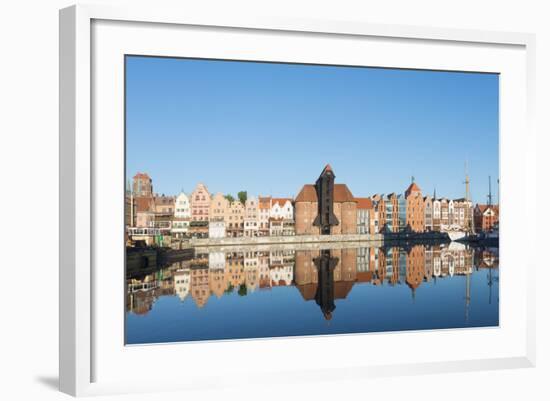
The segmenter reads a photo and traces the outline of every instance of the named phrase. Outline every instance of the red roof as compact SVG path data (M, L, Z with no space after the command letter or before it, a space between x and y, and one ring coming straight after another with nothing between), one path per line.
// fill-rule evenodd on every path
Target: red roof
M371 209L373 208L373 204L371 199L369 198L355 198L355 199L357 203L357 209Z
M414 182L412 182L405 192L405 196L407 197L413 192L421 192L421 190L419 186Z
M260 195L259 200L259 208L262 209L268 209L270 208L271 200L272 199L270 196L266 197L261 197Z
M494 205L478 204L477 206L482 214L483 213L488 209L491 208L497 215L499 211L499 207L498 205Z
M334 202L342 203L345 202L356 202L356 201L346 184L334 184ZM317 195L316 191L315 186L310 184L305 184L302 188L300 192L296 198L295 202L317 202Z
M139 172L133 177L134 179L141 178L150 179L150 178L147 173L143 173Z
M292 199L290 198L272 198L272 204L274 205L278 203L280 207L284 207L284 206L286 203L288 201L292 203Z

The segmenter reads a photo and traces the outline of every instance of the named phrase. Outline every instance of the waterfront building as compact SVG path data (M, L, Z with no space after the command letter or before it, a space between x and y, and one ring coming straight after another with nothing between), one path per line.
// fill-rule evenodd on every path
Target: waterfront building
M178 238L183 238L188 234L189 230L189 225L191 217L190 201L187 195L182 191L175 199L174 217L172 223L172 233L173 237Z
M280 218L288 220L294 220L294 214L292 202L292 199L288 198L271 198L271 204L270 217L278 219Z
M449 200L448 203L448 228L450 228L452 227L454 223L455 213L455 204L454 200Z
M429 232L434 231L434 225L433 221L434 219L433 214L434 216L433 207L433 201L431 197L426 195L423 199L424 217L424 229L423 231Z
M441 198L440 200L439 198L440 208L440 222L439 227L440 227L439 231L443 231L447 230L449 223L449 215L450 217L449 208L449 200L445 198Z
M471 232L474 226L473 221L473 203L465 198L461 198L454 200L454 224L459 228L467 232Z
M224 221L228 220L230 205L229 201L222 193L218 192L211 199L210 204L209 217L209 221Z
M234 200L230 205L229 210L226 227L227 236L232 237L238 237L243 236L244 232L244 218L245 206L238 200Z
M153 189L152 180L147 173L138 172L133 178L133 182L132 191L136 197L153 197Z
M357 234L367 234L372 233L371 228L371 215L374 214L373 203L370 198L354 198L357 202Z
M223 220L213 220L208 223L208 237L213 239L218 238L225 238L226 236L226 232L225 221Z
M184 218L191 219L191 214L190 201L188 196L182 191L175 199L175 203L174 216L180 218Z
M172 215L174 214L175 206L175 196L158 195L158 194L154 196L154 211L159 214Z
M136 217L137 207L136 200L132 191L128 183L128 187L125 194L125 227L135 227L136 223Z
M138 211L136 214L136 224L135 226L139 228L151 228L155 226L154 221L155 223L155 218L156 214L152 211Z
M433 211L433 218L432 216L433 222L433 230L437 232L441 231L441 201L434 196L432 203Z
M357 231L357 203L353 195L346 184L338 184L326 185L327 190L323 194L323 198L319 200L318 189L321 183L329 177L334 178L334 173L328 164L321 174L316 185L308 184L303 186L295 200L295 230L297 235L320 235L322 226L330 230L330 234L355 234ZM320 216L319 212L319 205L324 207Z
M370 225L371 227L370 232L377 235L386 224L386 216L385 211L386 209L385 204L384 195L375 194L371 198L373 205L373 212L371 215L371 220Z
M209 213L211 200L211 196L207 188L203 183L199 183L195 189L192 193L190 202L191 206L191 221L209 221Z
M245 203L244 220L244 236L250 237L254 237L258 236L259 226L259 201L257 197L252 196L247 199Z
M385 222L384 231L392 233L396 233L400 232L404 230L406 226L406 201L404 197L400 194L392 193L386 196L385 203Z
M258 236L265 236L269 235L269 221L271 210L272 203L272 199L270 196L266 197L259 196L258 201L258 209L259 223Z
M195 221L191 220L189 224L189 232L188 230L189 236L190 236L194 238L205 238L208 236L209 230L209 222L207 221Z
M406 208L406 229L417 233L424 232L425 224L425 220L424 199L423 199L420 187L413 181L405 192Z
M497 205L477 204L474 210L474 220L475 228L476 232L487 232L492 230L498 226L499 218L499 206Z

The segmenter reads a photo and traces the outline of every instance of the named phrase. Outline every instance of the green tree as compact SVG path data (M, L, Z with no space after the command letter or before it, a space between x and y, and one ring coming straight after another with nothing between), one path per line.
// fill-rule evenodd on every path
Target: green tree
M247 191L241 191L237 193L238 198L242 204L245 204L247 199Z
M232 284L230 283L229 283L227 288L224 292L227 294L229 294L233 292L234 288Z
M241 284L239 287L238 291L238 295L241 296L246 296L247 294L247 288L245 284Z
M235 198L230 194L226 194L224 197L230 202L234 202Z

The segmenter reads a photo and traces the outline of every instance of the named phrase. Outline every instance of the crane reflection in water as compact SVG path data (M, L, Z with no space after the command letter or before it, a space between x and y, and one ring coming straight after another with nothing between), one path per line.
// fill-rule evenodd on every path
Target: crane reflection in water
M127 277L127 342L132 343L282 336L445 328L495 326L499 324L498 303L498 248L489 249L457 244L397 244L377 247L351 243L330 246L304 247L294 246L209 249L196 253L192 259L176 262L145 275Z

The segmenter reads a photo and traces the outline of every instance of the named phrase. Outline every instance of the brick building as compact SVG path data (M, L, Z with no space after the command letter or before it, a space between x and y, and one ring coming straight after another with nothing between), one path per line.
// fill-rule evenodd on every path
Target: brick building
M413 181L405 192L406 208L406 227L414 232L424 232L425 220L424 199L423 199L420 187Z
M498 224L499 218L499 205L489 205L477 204L474 210L474 221L476 233L481 231L485 232L490 231Z
M308 184L304 185L295 200L295 229L296 235L320 235L322 225L330 228L330 234L356 234L357 230L357 203L352 193L345 184L334 184L329 182L322 194L319 194L321 186L319 181L330 177L333 182L334 173L328 164L321 174L316 185ZM323 215L319 214L320 206L323 207Z

